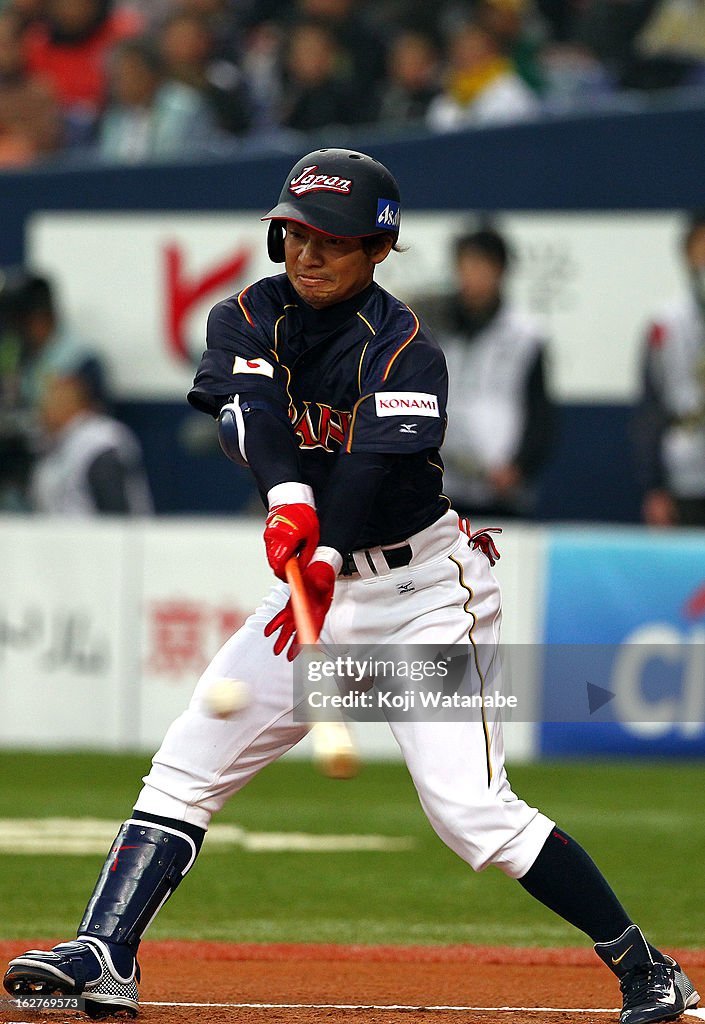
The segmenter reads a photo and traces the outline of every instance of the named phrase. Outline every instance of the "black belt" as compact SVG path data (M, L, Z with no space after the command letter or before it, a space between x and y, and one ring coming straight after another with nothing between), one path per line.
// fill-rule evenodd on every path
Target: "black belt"
M409 543L395 548L381 549L381 554L390 570L408 565L412 560L413 552ZM345 577L357 574L358 570L352 552L347 552L343 557L343 565L338 575ZM379 574L368 551L358 552L366 558L373 574Z

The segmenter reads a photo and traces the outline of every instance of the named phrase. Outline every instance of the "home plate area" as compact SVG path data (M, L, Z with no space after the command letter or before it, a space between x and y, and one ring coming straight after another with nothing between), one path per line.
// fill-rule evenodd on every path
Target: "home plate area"
M332 1024L337 1021L353 1024L556 1024L618 1021L619 986L589 949L525 949L471 946L409 947L309 945L258 945L217 943L145 941L140 957L143 974L140 1019L144 1024ZM15 1024L77 1024L79 1015L64 1012L36 1013L4 1003L0 1019ZM705 987L705 950L676 953L701 993ZM5 961L32 946L46 946L46 940L0 942L0 955ZM705 1020L705 1012L701 1009L686 1014L682 1021Z

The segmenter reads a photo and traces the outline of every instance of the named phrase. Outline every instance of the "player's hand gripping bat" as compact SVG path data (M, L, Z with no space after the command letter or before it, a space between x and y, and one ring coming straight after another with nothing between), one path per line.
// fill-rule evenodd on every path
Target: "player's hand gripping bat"
M348 779L356 775L359 769L359 757L349 730L344 720L340 717L333 721L316 721L312 723L311 734L315 761L322 773L331 778ZM297 635L297 642L303 645L317 646L319 638L311 613L308 599L296 557L287 560L285 571L291 594L291 602Z

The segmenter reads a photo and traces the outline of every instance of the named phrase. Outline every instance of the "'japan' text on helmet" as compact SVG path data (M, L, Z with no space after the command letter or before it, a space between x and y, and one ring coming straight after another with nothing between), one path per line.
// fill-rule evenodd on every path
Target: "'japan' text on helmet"
M296 163L290 172L281 191L277 205L262 219L270 221L268 236L268 254L275 263L284 261L283 221L291 220L336 237L362 238L384 233L398 236L400 220L400 193L395 179L385 166L366 154L343 149L321 149L306 155Z

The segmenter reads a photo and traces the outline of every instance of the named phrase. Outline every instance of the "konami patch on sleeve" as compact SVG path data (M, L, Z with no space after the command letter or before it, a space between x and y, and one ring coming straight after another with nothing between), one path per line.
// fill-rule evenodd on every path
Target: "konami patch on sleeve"
M376 416L381 417L412 414L420 416L439 418L439 404L437 395L418 392L376 392L375 396Z
M273 378L274 374L274 366L262 358L249 359L245 357L236 356L234 361L232 374L258 374Z

